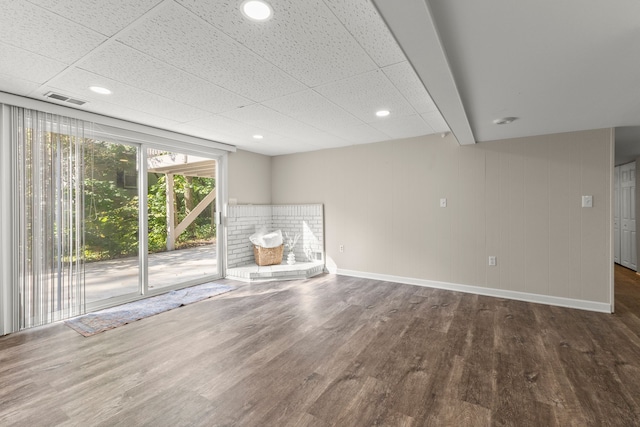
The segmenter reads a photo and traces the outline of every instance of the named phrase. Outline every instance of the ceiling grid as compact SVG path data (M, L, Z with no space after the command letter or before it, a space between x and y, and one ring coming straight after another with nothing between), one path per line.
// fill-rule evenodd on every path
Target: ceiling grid
M38 99L50 91L89 101L80 109L234 145L242 149L270 155L285 154L443 132L444 120L376 10L369 0L269 0L274 13L268 22L248 21L240 12L240 0L147 0L136 2L121 0L0 0L0 54L8 60L0 64L0 90ZM113 94L105 96L87 91L93 85L108 87ZM380 108L392 113L383 119L374 115ZM264 136L258 141L252 137L257 134Z

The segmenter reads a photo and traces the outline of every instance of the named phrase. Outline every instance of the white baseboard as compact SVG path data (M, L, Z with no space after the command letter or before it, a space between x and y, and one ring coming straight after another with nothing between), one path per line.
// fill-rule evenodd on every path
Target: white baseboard
M336 269L335 274L353 277L384 281L427 287L461 292L508 299L572 308L607 313L612 313L611 304L590 301L521 292L491 288L486 288L475 286L413 278L341 269Z

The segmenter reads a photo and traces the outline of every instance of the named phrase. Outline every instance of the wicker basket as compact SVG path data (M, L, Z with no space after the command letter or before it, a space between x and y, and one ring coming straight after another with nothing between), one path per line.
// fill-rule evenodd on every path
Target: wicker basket
M284 244L274 248L265 248L260 246L254 245L253 246L254 255L256 264L260 266L264 266L281 264L283 255L284 248Z

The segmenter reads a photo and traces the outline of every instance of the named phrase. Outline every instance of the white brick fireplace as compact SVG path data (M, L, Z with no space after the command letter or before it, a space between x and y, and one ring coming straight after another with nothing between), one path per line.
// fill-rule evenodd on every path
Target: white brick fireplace
M227 249L227 277L243 280L271 280L288 279L313 276L324 271L324 217L322 204L309 204L305 205L229 205L227 209L227 225L226 229ZM270 231L281 230L284 238L286 233L293 237L296 233L301 235L294 249L296 264L291 266L286 264L287 253L285 249L282 266L274 266L260 267L255 264L252 245L248 239L257 229L264 226Z

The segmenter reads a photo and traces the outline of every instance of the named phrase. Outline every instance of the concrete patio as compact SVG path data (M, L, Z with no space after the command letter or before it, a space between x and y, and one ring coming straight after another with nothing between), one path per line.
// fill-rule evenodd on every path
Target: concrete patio
M216 244L208 245L152 254L148 255L149 273L149 290L161 288L214 275L218 273L216 251ZM86 303L92 303L127 294L138 294L139 268L139 261L138 257L125 258L105 261L92 262L85 265Z

